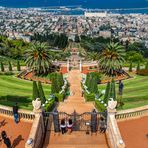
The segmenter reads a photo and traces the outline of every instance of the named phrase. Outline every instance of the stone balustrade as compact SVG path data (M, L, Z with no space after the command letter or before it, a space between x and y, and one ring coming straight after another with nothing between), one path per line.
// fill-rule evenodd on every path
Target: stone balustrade
M141 117L143 116L147 116L148 114L148 105L145 106L132 109L125 110L121 111L119 111L115 114L117 115L115 116L118 121L121 120L128 120Z
M23 119L32 120L34 120L35 116L33 112L21 109L17 112L19 112L19 117ZM1 114L9 116L13 116L13 111L12 107L11 107L0 105L0 114Z

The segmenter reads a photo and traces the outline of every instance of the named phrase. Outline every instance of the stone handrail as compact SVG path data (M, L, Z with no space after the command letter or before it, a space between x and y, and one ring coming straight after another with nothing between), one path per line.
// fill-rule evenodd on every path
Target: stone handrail
M119 110L116 114L116 119L119 120L124 120L136 118L144 116L147 116L148 114L148 105L145 106L141 107L140 107L133 109L131 109L120 111Z
M34 120L35 116L33 112L21 109L19 109L18 114L19 112L19 117L23 119L32 120ZM9 116L13 116L13 111L12 107L11 107L0 105L0 114L1 114Z
M114 114L110 114L109 116L108 114L108 120L107 131L106 131L108 143L110 147L115 148L125 148L125 143L123 141L118 127L117 122L115 118L115 115Z
M45 132L45 129L43 119L43 115L41 114L35 114L35 118L33 122L31 130L29 136L28 141L32 140L31 141L30 143L26 142L25 147L26 148L37 148L42 147L43 140Z

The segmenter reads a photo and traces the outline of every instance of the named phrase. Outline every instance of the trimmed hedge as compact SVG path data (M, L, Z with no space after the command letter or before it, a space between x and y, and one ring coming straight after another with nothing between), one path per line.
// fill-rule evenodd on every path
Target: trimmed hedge
M84 92L84 96L86 101L94 101L95 100L95 96L94 93L87 94L89 93Z
M54 94L55 96L55 101L60 102L64 101L65 96L64 93L60 94L61 93L56 93Z
M49 101L45 106L45 111L52 111L54 107L55 100L53 98L51 101L50 99L50 103Z
M104 104L101 103L97 100L95 100L95 107L96 107L98 111L103 112L106 110L106 106L105 108Z
M148 69L140 69L142 70L138 70L137 73L138 75L147 76L148 76Z

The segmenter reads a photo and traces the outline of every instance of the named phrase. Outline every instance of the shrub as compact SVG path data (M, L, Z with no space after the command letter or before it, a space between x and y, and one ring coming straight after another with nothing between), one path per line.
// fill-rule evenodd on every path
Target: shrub
M104 104L101 103L97 100L95 100L95 105L98 111L103 112L106 110L106 106L105 108Z
M147 76L148 76L148 69L140 69L142 70L138 70L137 73L138 75Z
M55 100L53 99L49 101L45 106L45 111L52 111L54 107Z
M95 100L95 96L94 93L87 94L89 93L84 92L84 96L86 101L94 101Z
M60 102L64 101L64 97L65 97L64 93L60 94L61 93L57 93L53 94L55 95L55 101Z

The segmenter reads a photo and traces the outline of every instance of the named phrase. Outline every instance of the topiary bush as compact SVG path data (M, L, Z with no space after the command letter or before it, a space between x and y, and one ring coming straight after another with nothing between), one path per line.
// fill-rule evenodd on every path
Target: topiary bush
M95 100L95 96L94 93L87 94L89 93L84 92L84 96L86 101L94 101Z
M56 100L52 99L45 105L45 111L48 111L46 112L51 111L54 109L54 105L55 101Z
M32 94L33 92L32 96L32 100L36 100L34 99L39 98L39 93L36 81L33 81L33 90Z
M104 104L101 103L97 100L95 100L95 107L96 107L98 111L103 112L106 110L106 106L105 108Z

